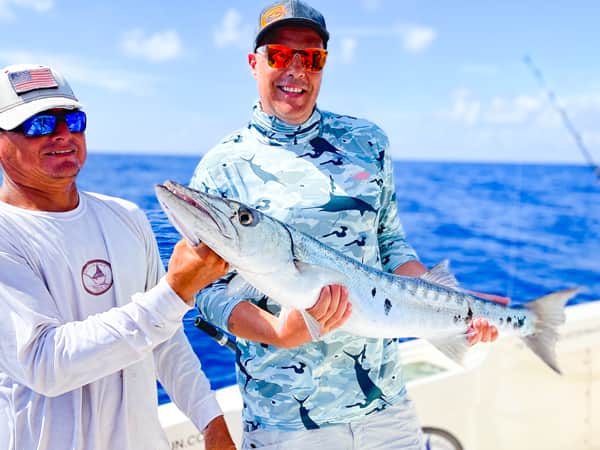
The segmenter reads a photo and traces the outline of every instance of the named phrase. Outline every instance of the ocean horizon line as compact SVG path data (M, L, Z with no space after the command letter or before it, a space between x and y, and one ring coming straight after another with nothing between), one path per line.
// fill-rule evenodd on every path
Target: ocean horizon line
M547 161L539 160L524 160L520 161L514 160L458 159L411 158L413 157L398 157L392 154L392 160L396 162L401 162L425 164L466 164L489 165L514 165L537 166L550 166L554 167L558 166L569 167L590 167L586 162L582 161L569 160L561 161L551 160ZM194 159L198 161L204 156L204 153L191 153L174 151L169 152L136 151L102 150L88 149L88 155L110 156L112 155L130 157L173 157Z

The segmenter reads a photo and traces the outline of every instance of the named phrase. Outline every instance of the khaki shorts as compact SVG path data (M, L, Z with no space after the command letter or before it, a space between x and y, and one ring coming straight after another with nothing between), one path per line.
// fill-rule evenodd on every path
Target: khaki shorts
M330 450L425 450L422 431L412 402L407 398L403 401L378 413L373 414L347 424L330 425L316 430L287 431L267 430L261 429L244 433L242 446L243 450L257 449L270 450L305 450L309 449Z

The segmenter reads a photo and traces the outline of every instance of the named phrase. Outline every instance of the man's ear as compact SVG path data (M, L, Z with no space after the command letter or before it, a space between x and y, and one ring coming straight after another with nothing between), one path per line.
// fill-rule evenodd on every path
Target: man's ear
M257 68L256 68L258 61L255 53L249 53L248 56L248 62L252 76L256 79L257 77Z

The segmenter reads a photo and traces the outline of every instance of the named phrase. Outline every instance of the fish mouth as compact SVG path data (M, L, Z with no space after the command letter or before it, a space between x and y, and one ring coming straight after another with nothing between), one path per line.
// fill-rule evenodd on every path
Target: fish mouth
M209 219L216 230L222 237L229 240L233 239L228 226L220 217L228 217L228 215L213 204L209 203L208 199L212 198L215 202L224 203L221 198L202 193L173 181L168 180L161 184L156 185L156 190L163 190L192 207L203 217ZM176 214L168 214L169 217L180 230L186 230L187 226L178 219ZM159 202L165 211L171 211L171 209L159 198ZM199 240L191 243L196 245L201 241Z

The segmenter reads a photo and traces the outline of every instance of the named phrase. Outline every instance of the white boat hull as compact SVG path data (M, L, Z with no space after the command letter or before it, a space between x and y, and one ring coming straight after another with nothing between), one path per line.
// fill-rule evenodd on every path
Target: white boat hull
M481 344L470 350L466 367L459 367L424 341L416 340L400 344L407 371L407 388L416 405L421 422L427 431L431 450L600 450L600 349L600 301L567 307L567 322L561 331L561 338L557 348L558 360L563 373L561 377L549 369L516 337L501 338L493 344ZM159 406L159 414L173 449L200 450L204 448L202 435L172 403ZM234 438L239 445L241 438L241 417L242 401L236 385L218 391L217 395Z

